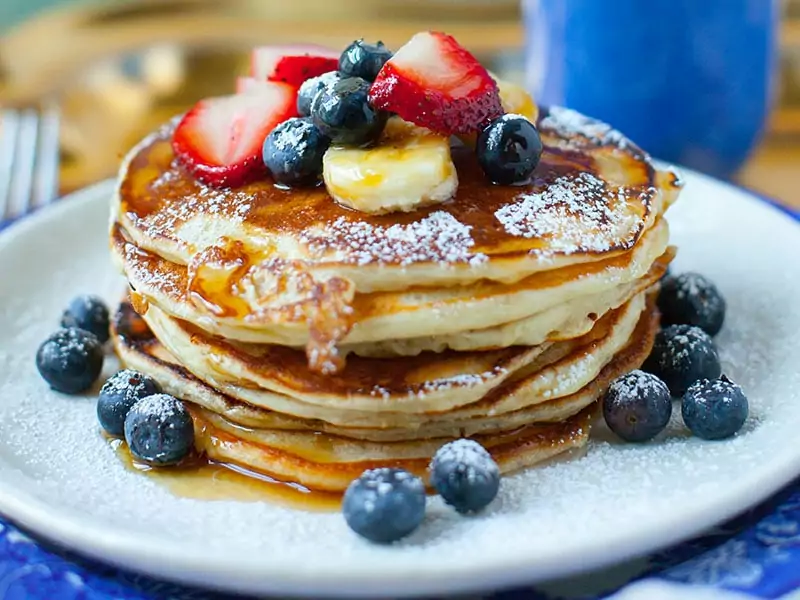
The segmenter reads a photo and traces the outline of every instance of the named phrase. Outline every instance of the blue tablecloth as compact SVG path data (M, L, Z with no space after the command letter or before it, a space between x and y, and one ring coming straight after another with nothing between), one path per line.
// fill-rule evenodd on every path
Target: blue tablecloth
M582 580L586 583L577 587L558 584L499 592L485 597L497 600L561 600L607 598L631 582L646 580L689 584L745 593L756 598L779 598L800 587L800 478L767 502L698 538L635 562L623 569L598 573ZM217 600L228 596L180 587L88 561L63 549L54 547L23 532L7 521L0 519L0 600ZM692 593L682 588L673 597L690 599ZM781 208L797 220L798 214ZM651 593L644 593L643 598L653 597ZM0 223L0 231L9 224Z

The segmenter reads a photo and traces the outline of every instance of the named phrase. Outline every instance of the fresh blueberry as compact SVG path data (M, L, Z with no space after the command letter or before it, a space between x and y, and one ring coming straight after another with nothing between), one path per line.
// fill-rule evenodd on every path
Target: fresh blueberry
M375 45L364 42L361 38L349 45L342 54L339 60L339 70L344 76L353 77L359 77L371 82L374 81L382 67L393 55L380 40Z
M276 182L288 185L302 185L315 184L321 176L323 157L331 141L307 118L292 118L278 125L266 138L263 145L263 160Z
M424 484L421 479L404 470L395 468L379 468L366 471L349 485L343 497L343 515L349 527L358 534L371 541L379 543L388 543L401 539L415 530L421 523L424 517L426 500Z
M63 314L60 325L65 328L77 327L94 334L102 344L109 340L109 310L102 300L94 296L85 295L76 297L72 300Z
M190 454L194 441L194 431L192 418L182 402L167 394L155 394L137 401L129 411L124 424L124 435L131 453L135 458L153 466L164 466L178 463Z
M321 90L313 103L312 116L314 122L324 134L337 144L363 146L375 141L383 130L387 118L386 113L375 109L368 103L369 82L359 77L342 78L332 85Z
M739 431L746 421L749 411L748 401L741 388L723 375L718 379L712 380L704 379L696 382L688 388L682 400L682 415L685 424L695 436L708 440L717 440L731 437Z
M107 380L101 389L97 405L97 416L102 427L110 435L120 437L124 436L124 425L126 416L134 404L141 399L159 393L160 388L156 381L148 376L133 370L125 369L117 373Z
M687 325L672 325L663 329L657 334L653 348L643 368L661 379L667 385L673 397L681 397L694 382L703 379L717 379L721 373L721 367L717 350L712 338L699 327Z
M97 380L102 370L104 359L102 344L95 335L85 330L77 328L69 328L57 331L44 341L38 350L36 357L36 365L40 374L54 390L68 394L77 394L88 390Z
M662 315L662 323L666 325L679 324L696 325L712 336L716 335L722 327L726 310L726 302L715 285L705 277L697 273L688 272L663 279L658 300L659 309Z
M625 441L634 442L642 442L650 440L663 430L669 422L672 412L672 400L666 384L652 374L637 369L616 379L609 387L603 399L603 412L606 423L612 431Z
M460 513L468 513L480 511L488 505L497 495L500 483L500 472L498 466L487 450L476 441L467 439L460 439L444 445L436 452L429 467L431 483L447 504L452 506Z
M476 150L478 160L485 174L492 182L503 185L522 183L528 180L539 162L543 149L543 145L537 128L525 117L513 114L506 114L494 120L479 133L477 140Z
M333 84L341 78L341 74L337 71L333 71L319 76L308 79L301 85L298 92L297 107L299 115L304 116L310 116L313 102L321 90Z

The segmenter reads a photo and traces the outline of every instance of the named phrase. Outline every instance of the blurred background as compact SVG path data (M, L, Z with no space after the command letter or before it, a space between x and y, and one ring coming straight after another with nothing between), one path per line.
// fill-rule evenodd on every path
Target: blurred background
M249 49L254 45L300 42L343 48L355 38L380 39L395 50L419 29L439 29L449 32L501 76L526 83L538 100L563 103L609 120L652 153L732 180L800 209L800 0L534 0L109 0L92 2L61 0L0 0L0 188L23 187L24 182L5 183L22 160L37 161L39 171L56 170L53 179L62 194L114 175L121 155L147 132L204 96L232 93L235 76L247 73ZM39 157L57 147L55 164ZM50 192L41 183L37 203L45 200ZM23 143L26 131L37 139ZM644 107L632 113L627 104Z

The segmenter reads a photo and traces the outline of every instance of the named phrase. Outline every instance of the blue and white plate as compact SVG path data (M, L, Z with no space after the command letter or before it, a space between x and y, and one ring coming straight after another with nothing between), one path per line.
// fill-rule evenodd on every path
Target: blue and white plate
M734 440L711 443L691 438L676 418L663 438L646 445L621 445L600 434L584 457L505 478L499 499L485 515L463 519L433 499L423 528L398 546L374 547L351 534L338 514L310 514L263 503L213 502L177 497L150 479L124 469L111 447L101 438L95 420L93 399L66 397L51 392L36 374L33 357L39 342L57 327L62 308L74 294L99 293L113 303L124 287L108 260L106 234L111 183L93 187L8 229L0 241L0 512L44 538L102 561L166 579L234 591L295 595L393 597L416 594L439 595L503 588L567 576L642 556L688 538L760 502L800 474L800 366L797 337L800 327L800 226L745 192L697 175L689 175L687 189L669 214L674 240L681 248L675 269L700 271L715 280L729 302L729 318L718 340L725 372L744 387L751 401L751 420ZM797 541L797 522L778 513L757 535ZM754 559L735 545L726 549L750 565Z

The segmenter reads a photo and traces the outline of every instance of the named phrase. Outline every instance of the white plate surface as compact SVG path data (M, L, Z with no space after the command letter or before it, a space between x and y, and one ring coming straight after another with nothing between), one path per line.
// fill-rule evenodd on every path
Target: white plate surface
M429 501L428 517L420 530L399 545L377 548L351 534L338 514L311 514L262 503L213 502L176 497L153 481L124 469L97 429L92 398L65 397L51 392L35 372L34 357L38 343L56 328L62 308L73 295L91 291L113 301L123 288L107 257L106 227L110 183L90 188L17 225L0 236L0 512L44 536L93 557L161 577L236 591L352 597L455 593L530 583L606 565L681 540L754 504L800 473L800 364L797 337L800 332L800 227L786 216L737 189L694 175L670 216L674 240L681 248L675 268L701 271L715 280L728 300L728 321L718 339L725 371L745 388L751 402L751 419L742 434L730 441L710 443L690 438L676 419L664 438L648 445L621 445L597 435L585 457L505 478L499 498L487 513L473 518L460 518L436 499Z

